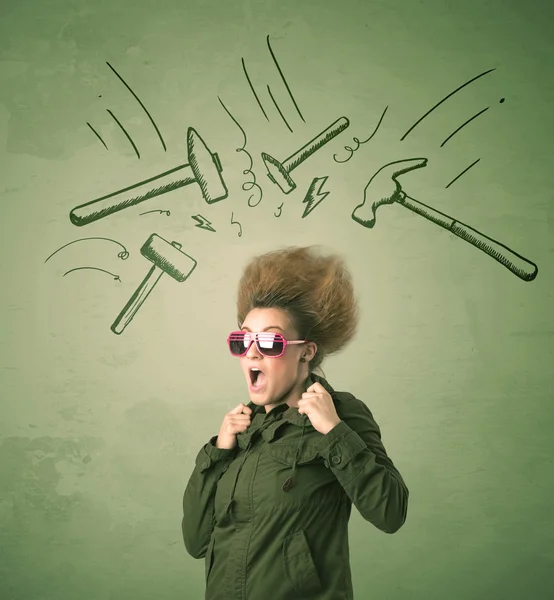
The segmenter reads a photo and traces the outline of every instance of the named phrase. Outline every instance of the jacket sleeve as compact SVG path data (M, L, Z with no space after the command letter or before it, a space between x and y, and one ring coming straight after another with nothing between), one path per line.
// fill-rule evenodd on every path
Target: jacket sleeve
M319 454L325 459L325 465L330 468L363 518L385 533L395 533L406 521L409 492L404 480L388 456L381 440L381 432L369 409L360 399L350 396L336 404L337 412L341 422L319 440L318 445Z
M183 508L182 529L185 547L188 553L195 558L201 558L205 557L214 525L214 499L218 481L225 469L235 457L238 449L220 449L215 446L217 436L213 436L200 450L195 461L195 466L187 484L183 498Z

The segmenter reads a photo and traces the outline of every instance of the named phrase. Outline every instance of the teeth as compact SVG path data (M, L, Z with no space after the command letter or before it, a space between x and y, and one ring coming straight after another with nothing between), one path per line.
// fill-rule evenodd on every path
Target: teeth
M256 368L251 368L252 371L260 371L260 369Z

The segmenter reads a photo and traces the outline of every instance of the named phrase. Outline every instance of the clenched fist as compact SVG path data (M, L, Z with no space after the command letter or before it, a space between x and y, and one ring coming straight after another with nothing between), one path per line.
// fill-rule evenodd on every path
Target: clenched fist
M237 443L236 435L245 431L251 425L251 416L252 410L247 406L241 403L225 415L216 442L216 447L223 449L231 449L235 447Z

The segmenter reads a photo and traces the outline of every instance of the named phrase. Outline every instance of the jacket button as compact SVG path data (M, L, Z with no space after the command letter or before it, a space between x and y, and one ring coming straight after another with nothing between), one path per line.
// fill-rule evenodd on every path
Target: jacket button
M284 483L282 487L282 490L286 492L293 486L293 480L290 476Z
M336 456L333 456L331 460L332 460L333 464L338 465L341 461L341 460L340 456L334 455Z
M201 466L202 468L207 469L209 466L209 462L205 461L204 461Z

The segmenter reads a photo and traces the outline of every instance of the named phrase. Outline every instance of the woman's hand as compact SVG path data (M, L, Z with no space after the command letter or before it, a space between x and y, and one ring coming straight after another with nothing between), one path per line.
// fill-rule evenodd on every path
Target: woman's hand
M237 443L236 435L246 430L251 425L251 416L252 410L247 406L241 403L225 415L216 442L216 447L223 449L231 449L235 447Z
M314 428L319 432L325 435L341 421L336 411L332 398L322 385L316 382L311 386L302 395L302 399L298 401L298 410L300 414L306 414Z

